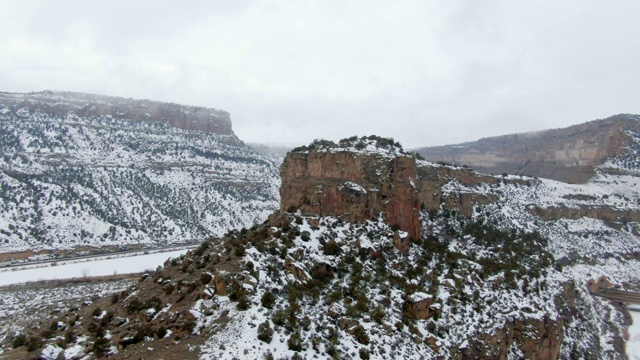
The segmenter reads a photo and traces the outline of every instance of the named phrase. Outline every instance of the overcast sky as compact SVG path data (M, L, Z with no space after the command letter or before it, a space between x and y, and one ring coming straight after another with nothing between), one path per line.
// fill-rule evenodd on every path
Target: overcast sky
M0 91L65 90L166 101L224 109L231 113L234 130L241 139L250 142L302 144L317 138L338 139L349 136L374 134L396 138L407 148L472 141L487 136L562 127L620 113L640 113L640 1L539 0L531 1L456 1L381 1L317 0L261 1L241 0L209 1L60 0L56 1L4 0L0 2Z

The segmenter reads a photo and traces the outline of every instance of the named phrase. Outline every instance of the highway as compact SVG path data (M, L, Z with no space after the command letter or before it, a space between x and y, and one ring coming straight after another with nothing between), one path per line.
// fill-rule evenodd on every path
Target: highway
M603 297L611 300L617 302L631 304L640 304L640 293L611 289L603 289L598 292L590 292L594 296Z

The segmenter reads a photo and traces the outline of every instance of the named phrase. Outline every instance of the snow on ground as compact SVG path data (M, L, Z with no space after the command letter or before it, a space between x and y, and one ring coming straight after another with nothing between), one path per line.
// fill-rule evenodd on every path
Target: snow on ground
M23 333L25 329L36 327L48 327L49 323L44 320L50 319L51 314L75 307L89 304L96 300L124 290L137 281L133 279L122 279L118 280L77 282L72 281L39 283L35 284L24 284L0 287L0 340L13 337L17 333ZM74 356L84 353L80 344L65 350L66 359L79 358ZM49 347L42 353L52 355L48 358L55 358L54 353L56 349ZM0 355L5 350L0 344Z
M87 276L103 276L117 274L123 274L140 272L150 269L155 270L158 266L163 264L168 258L177 257L182 254L186 253L187 249L177 251L120 258L68 264L31 269L11 271L0 273L0 286L8 285L33 281L63 279Z
M640 360L640 307L635 306L629 308L633 321L633 325L629 327L629 332L630 338L626 345L626 350L630 360Z

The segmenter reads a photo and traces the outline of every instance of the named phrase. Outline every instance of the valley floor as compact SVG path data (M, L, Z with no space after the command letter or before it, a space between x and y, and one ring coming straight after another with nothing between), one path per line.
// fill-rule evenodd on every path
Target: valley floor
M143 272L147 270L155 270L157 266L161 265L169 258L176 257L186 252L189 248L184 248L179 250L149 254L140 254L136 256L119 257L116 255L99 258L89 258L91 259L61 261L35 265L34 267L29 265L7 268L0 272L0 286L44 280L55 280L91 276L107 276L111 275Z

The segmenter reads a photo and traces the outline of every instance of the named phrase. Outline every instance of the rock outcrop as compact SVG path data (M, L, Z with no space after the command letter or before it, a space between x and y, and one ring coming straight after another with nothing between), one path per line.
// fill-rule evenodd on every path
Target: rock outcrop
M529 175L573 183L583 183L593 176L595 166L602 164L607 158L623 154L628 151L626 146L630 141L629 131L640 132L640 117L636 115L617 115L606 119L593 121L573 126L567 128L486 138L473 142L455 145L422 148L417 151L429 161L466 164L481 172L499 174L504 173Z
M385 145L389 140L372 137L358 140L343 141L339 144L322 143L310 148L295 149L287 154L280 171L282 182L281 191L281 211L300 209L303 213L324 216L335 216L349 222L362 223L381 214L387 223L407 233L409 238L400 237L398 241L420 238L419 209L436 210L443 206L450 209L458 209L464 216L471 216L474 205L490 203L496 200L495 196L484 195L473 192L456 191L450 192L443 190L444 185L454 182L468 188L485 184L494 184L500 181L497 177L480 175L468 168L438 165L418 160L394 145ZM408 248L400 243L397 248Z
M282 180L281 193L281 211L293 208L299 209L304 213L339 217L346 221L360 223L382 214L384 218L389 224L407 232L409 236L416 239L420 237L418 183L415 159L407 155L391 150L360 152L353 148L341 147L315 151L293 151L288 154L280 170Z
M496 197L492 195L485 195L472 192L456 191L458 192L446 192L443 188L445 185L453 181L460 184L463 188L471 188L483 184L495 184L501 181L497 178L492 176L486 176L478 174L469 168L464 168L449 166L440 166L425 162L420 162L417 169L419 181L419 197L422 208L429 210L438 210L442 204L446 209L456 209L466 216L471 216L475 205L481 205L496 201Z

